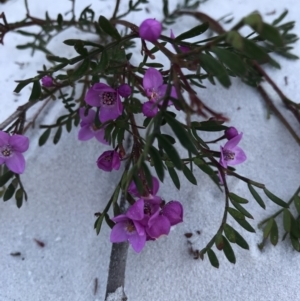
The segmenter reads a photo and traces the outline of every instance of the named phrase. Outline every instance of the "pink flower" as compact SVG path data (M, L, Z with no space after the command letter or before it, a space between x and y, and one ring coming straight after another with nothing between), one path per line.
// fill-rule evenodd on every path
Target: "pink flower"
M242 163L247 159L246 155L243 150L239 147L237 146L240 141L242 138L242 133L240 133L232 138L232 139L228 140L224 146L223 148L221 145L221 155L219 164L220 163L226 169L228 165L232 165L233 166Z
M143 111L144 115L148 117L152 117L156 115L158 111L157 105L161 104L164 96L165 96L168 85L163 83L163 78L159 71L153 68L149 68L145 73L143 80L143 86L145 90L146 94L149 98L149 102L143 103ZM172 86L170 95L174 98L177 98L176 89ZM173 103L169 100L168 105L170 105Z
M89 89L85 97L86 103L92 106L100 107L99 119L103 123L109 120L113 120L119 117L122 113L123 109L123 105L120 98L118 90L116 90L105 84L101 83L96 83Z
M7 133L3 131L0 131L0 165L5 163L8 168L13 172L19 174L23 173L25 168L25 160L22 153L28 150L29 144L29 140L26 136L16 134L11 136Z
M97 163L98 168L103 170L106 171L110 172L114 169L115 170L119 170L121 164L118 152L114 151L106 151L102 153L102 155L98 158Z
M93 109L89 109L86 116L85 114L86 108L82 107L79 110L79 115L81 119L81 120L80 124L81 128L78 133L78 139L81 141L86 141L91 139L94 137L100 142L106 145L110 144L105 140L104 135L105 137L105 129L103 126L101 129L97 129L94 124L96 113Z
M162 31L162 26L160 22L154 19L145 19L141 24L139 28L139 34L142 39L152 42L156 42L160 35Z
M185 46L179 46L178 48L184 53L191 51L190 50L190 48ZM172 30L170 32L170 37L173 39L175 39L175 37ZM175 50L176 51L175 47L173 46Z
M42 83L43 86L46 87L51 87L55 84L53 84L53 80L52 77L51 77L47 75L45 76L41 79Z

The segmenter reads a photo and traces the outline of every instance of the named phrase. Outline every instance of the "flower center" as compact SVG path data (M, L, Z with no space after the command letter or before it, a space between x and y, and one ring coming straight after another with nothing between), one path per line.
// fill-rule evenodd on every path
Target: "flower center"
M153 100L157 100L160 96L158 92L155 90L153 89L149 91L150 93L150 99Z
M9 157L11 156L13 152L11 147L10 145L6 145L0 148L0 154L5 157Z
M150 216L151 216L152 212L150 204L147 202L145 202L144 205L144 214Z
M127 232L131 233L135 231L136 231L136 229L132 221L127 221L126 226L126 228Z
M100 94L100 98L102 99L102 104L107 106L111 106L115 104L116 100L116 93L110 92L104 92Z
M235 153L229 150L223 150L224 159L227 161L234 160L235 157Z
M94 132L96 132L98 129L94 123L90 126L90 129Z
M108 163L111 163L112 159L112 156L110 155L108 155L104 157L104 161Z

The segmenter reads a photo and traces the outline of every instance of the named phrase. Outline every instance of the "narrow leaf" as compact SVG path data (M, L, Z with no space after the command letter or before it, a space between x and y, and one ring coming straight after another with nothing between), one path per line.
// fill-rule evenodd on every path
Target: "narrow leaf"
M37 80L33 82L33 85L31 93L29 100L32 101L37 101L39 98L41 94L41 86L39 80Z
M226 224L224 226L224 232L227 238L231 243L235 243L236 241L235 231L230 225Z
M13 172L9 171L8 171L0 177L0 187L4 186L13 176L14 175Z
M23 189L21 188L19 188L16 192L15 194L16 204L18 208L21 208L23 201Z
M45 144L49 137L51 130L51 128L48 128L40 137L38 142L39 146L41 146Z
M209 23L207 22L204 23L199 25L181 34L174 39L179 41L194 37L200 35L206 31L209 27Z
M298 195L294 197L294 204L297 210L299 215L300 215L300 195L299 197Z
M215 243L216 247L218 250L222 250L223 248L223 244L224 246L223 241L223 237L221 233L217 233L215 237Z
M268 238L269 235L271 231L274 221L274 220L272 217L267 223L264 229L264 231L263 235L264 239Z
M250 192L259 205L264 209L266 208L264 203L262 199L255 189L249 184L248 183L248 188Z
M218 268L219 268L219 262L213 250L209 249L208 248L207 253L208 257L210 262L213 267Z
M245 204L249 203L248 202L248 200L237 195L233 193L229 193L229 198L233 200L238 203Z
M274 222L273 222L270 234L270 239L271 243L275 246L278 242L278 229L276 221L274 219Z
M149 152L150 156L157 174L157 175L161 182L163 182L164 178L164 168L162 160L160 155L158 151L155 147L151 146L150 145Z
M55 134L54 138L53 139L53 143L56 144L58 143L61 137L62 131L62 126L59 126L56 133Z
M298 238L292 237L294 236L290 234L290 237L293 248L298 252L300 252L300 243Z
M183 165L183 172L185 176L192 184L197 185L197 181L191 170L185 165Z
M121 38L120 34L119 33L115 27L103 16L101 15L99 18L99 22L98 22L100 26L103 30L106 33L110 36L117 40L120 40Z
M177 173L175 169L171 167L168 167L168 171L173 182L175 186L179 191L180 189L180 181L178 177Z
M283 220L284 230L289 233L291 230L291 214L289 210L285 208L284 207L283 216Z
M253 216L243 207L238 203L234 201L231 198L231 203L233 204L235 208L239 210L243 215L249 218L253 219Z
M16 189L16 187L12 182L7 188L5 192L3 197L3 201L7 201L13 197L11 196L13 196Z
M223 236L222 235L223 239L224 245L223 251L225 255L229 262L233 263L234 265L236 261L236 260L234 252L230 244L227 239Z
M264 191L265 193L268 197L268 198L278 205L285 208L288 208L289 206L288 204L273 194L268 190L265 187Z
M235 230L235 234L236 242L237 245L244 249L248 249L247 250L249 249L249 245L248 244L242 236Z

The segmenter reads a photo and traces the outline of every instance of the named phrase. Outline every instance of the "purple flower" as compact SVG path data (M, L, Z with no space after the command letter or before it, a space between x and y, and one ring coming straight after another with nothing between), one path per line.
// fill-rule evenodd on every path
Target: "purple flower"
M145 103L143 107L143 113L147 116L149 117L153 117L157 112L157 101L160 105L162 102L162 98L165 96L167 88L168 85L163 83L163 79L161 74L160 73L160 72L153 68L149 68L145 73L143 80L143 86L145 90L147 96L149 97L150 101ZM170 95L174 98L178 97L177 96L175 88L172 85ZM168 105L170 105L173 103L169 100ZM150 106L150 105L152 101L152 106Z
M220 163L225 169L229 165L236 165L242 163L247 159L246 155L243 150L239 147L237 146L240 141L242 138L242 132L231 139L227 141L223 148L221 145L221 155L219 164Z
M105 84L101 83L96 83L89 89L86 95L85 99L86 103L92 106L100 107L99 119L103 123L109 120L113 120L117 118L122 115L123 107L118 91Z
M103 170L106 171L111 172L113 169L118 170L119 170L121 164L118 152L114 151L104 151L101 156L98 158L97 163L98 168Z
M149 101L145 102L142 106L142 110L143 114L147 117L154 117L158 112L158 106L152 101Z
M229 140L233 138L238 135L238 132L236 128L234 127L228 127L230 128L226 129L224 133L226 138Z
M154 19L145 19L141 24L139 28L139 34L142 39L152 42L156 42L160 35L162 31L162 26L160 22Z
M162 208L162 214L168 218L170 222L171 226L175 225L183 221L183 208L182 204L178 201L173 200L169 202Z
M129 241L134 250L138 253L144 248L146 240L146 236L145 227L138 222L143 218L144 214L144 204L141 200L132 205L125 214L121 214L111 219L116 223L111 232L110 239L111 242L116 243L120 242Z
M80 124L81 128L78 133L78 139L81 141L86 141L91 139L94 137L100 142L106 145L110 144L105 140L104 135L105 137L105 129L103 126L101 129L97 129L95 126L94 122L96 114L95 110L89 109L87 115L85 115L86 108L82 107L79 110L79 115L81 119L81 120Z
M131 87L127 84L124 84L120 85L117 89L118 93L123 97L127 97L131 95L132 91Z
M157 193L159 189L159 182L157 178L156 177L152 177L152 188L148 187L147 183L144 183L144 192L142 197L136 186L134 181L132 181L128 187L128 192L136 197L148 198L153 198Z
M29 140L26 136L16 134L11 136L7 133L3 131L0 131L0 165L5 163L8 168L13 172L19 174L23 173L25 168L25 160L22 153L28 150L29 144Z
M55 84L53 84L53 80L52 77L51 77L47 75L45 76L41 79L42 83L43 86L46 87L51 87Z
M190 48L185 46L179 46L178 48L184 53L191 51L190 50ZM175 37L172 30L170 32L170 37L173 39L175 39ZM175 50L176 51L175 47L173 46Z

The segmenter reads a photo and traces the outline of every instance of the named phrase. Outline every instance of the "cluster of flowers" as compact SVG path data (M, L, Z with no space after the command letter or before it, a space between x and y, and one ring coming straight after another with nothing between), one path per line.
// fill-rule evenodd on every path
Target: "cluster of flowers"
M139 193L133 181L128 188L128 193L129 193L138 198L134 204L128 209L126 213L114 217L112 220L116 223L112 230L110 237L110 241L116 243L128 241L136 252L140 252L144 248L146 241L159 239L158 238L163 235L168 235L171 227L183 221L183 208L180 202L174 200L166 203L158 196L156 194L159 188L159 182L157 178L152 177L152 189L147 189L148 193L142 196Z

